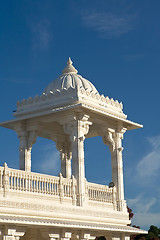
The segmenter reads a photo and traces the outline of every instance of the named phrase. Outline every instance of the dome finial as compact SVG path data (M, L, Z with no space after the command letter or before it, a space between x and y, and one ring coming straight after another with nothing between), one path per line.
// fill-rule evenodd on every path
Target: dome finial
M67 62L67 65L72 65L73 62L72 61L70 57L69 58Z
M74 73L75 73L75 74L79 72L74 68L73 64L72 66L73 61L72 63L70 56L67 62L67 65L62 72L63 74Z

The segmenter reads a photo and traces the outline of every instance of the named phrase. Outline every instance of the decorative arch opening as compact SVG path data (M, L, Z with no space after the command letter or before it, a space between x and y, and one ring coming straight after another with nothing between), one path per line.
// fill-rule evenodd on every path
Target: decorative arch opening
M111 160L111 155L109 149L109 147L103 143L102 137L98 136L97 137L89 138L85 139L85 169L87 181L91 182L95 182L100 184L109 185L109 184L112 180Z
M56 147L56 143L54 141L39 137L38 137L35 144L33 145L32 152L32 164L31 162L32 168L32 172L36 172L40 173L47 174L55 176L58 176L60 172L60 154Z

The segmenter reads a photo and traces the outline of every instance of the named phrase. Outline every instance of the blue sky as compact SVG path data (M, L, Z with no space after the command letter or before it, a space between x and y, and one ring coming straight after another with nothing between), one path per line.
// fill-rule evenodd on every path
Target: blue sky
M46 86L59 75L64 67L69 56L71 57L74 65L81 75L91 81L96 87L100 93L123 102L124 106L124 112L128 115L128 119L143 124L144 128L127 132L124 137L123 144L124 149L123 153L124 167L125 195L129 207L133 209L135 215L132 223L147 229L152 223L160 227L160 182L159 178L160 166L160 109L159 105L160 89L160 1L138 0L131 1L127 0L102 0L98 1L92 0L80 0L75 1L31 0L22 1L18 0L10 1L1 1L0 14L0 92L1 110L0 121L12 119L12 111L16 109L16 101L42 93ZM89 181L105 184L109 183L111 179L110 157L107 147L103 145L101 138L86 139L85 149L86 176ZM32 170L56 175L59 171L60 161L54 143L38 138L36 143L33 147L32 164ZM18 168L18 140L16 135L13 131L1 128L0 133L1 154L0 165L7 161L9 167Z

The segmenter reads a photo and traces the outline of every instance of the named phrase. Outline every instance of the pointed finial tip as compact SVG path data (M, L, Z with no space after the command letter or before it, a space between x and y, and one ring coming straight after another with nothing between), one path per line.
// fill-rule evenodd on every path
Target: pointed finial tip
M79 73L78 72L74 67L72 64L72 63L70 56L67 62L67 65L63 71L61 72L64 74L73 73L77 74L75 73Z
M67 62L68 65L72 65L73 62L72 61L70 57L69 58Z

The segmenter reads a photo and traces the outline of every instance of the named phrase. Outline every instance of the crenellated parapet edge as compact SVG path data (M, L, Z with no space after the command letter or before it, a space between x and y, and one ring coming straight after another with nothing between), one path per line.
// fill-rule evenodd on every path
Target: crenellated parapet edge
M28 99L24 99L21 101L17 101L17 110L13 115L16 117L27 114L28 113L38 111L38 112L46 110L49 110L50 108L54 108L58 106L66 106L75 103L87 103L87 104L106 111L121 118L126 119L127 117L123 112L123 106L122 102L118 102L118 101L113 99L113 98L106 97L102 94L101 96L97 91L97 93L93 93L93 92L78 86L75 88L70 87L69 89L62 89L61 91L57 89L54 93L51 90L49 94L43 93L41 96L37 95L34 97L29 97Z

